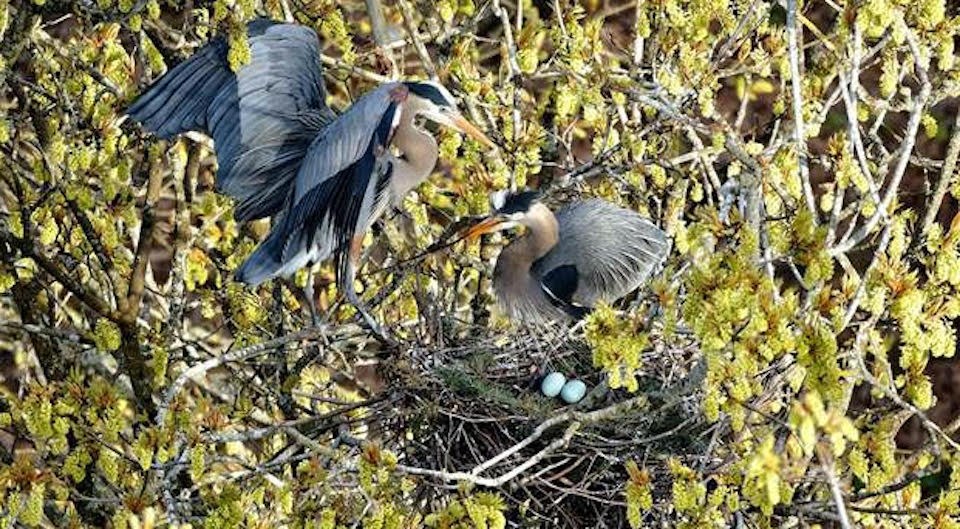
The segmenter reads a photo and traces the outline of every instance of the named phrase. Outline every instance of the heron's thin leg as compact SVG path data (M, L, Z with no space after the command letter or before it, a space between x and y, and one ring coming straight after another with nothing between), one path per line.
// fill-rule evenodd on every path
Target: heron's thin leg
M387 345L393 346L397 344L383 329L380 324L376 321L363 304L356 293L354 283L356 276L356 267L362 247L362 237L355 237L352 241L347 261L344 277L342 278L345 294L348 300L356 309L373 334L382 342Z
M316 305L314 279L314 273L311 267L307 273L308 275L306 284L304 288L304 293L308 302L312 323L314 327L319 327L320 323L320 319Z

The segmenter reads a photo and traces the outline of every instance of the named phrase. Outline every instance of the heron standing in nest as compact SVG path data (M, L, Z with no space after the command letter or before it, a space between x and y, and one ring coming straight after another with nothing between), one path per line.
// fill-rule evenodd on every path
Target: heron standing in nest
M438 158L437 139L414 123L418 116L465 133L491 148L495 144L460 114L451 92L436 82L387 82L367 93L339 116L326 105L318 37L311 28L259 19L247 25L251 60L234 74L227 61L228 45L223 36L213 40L155 82L129 109L129 116L163 139L188 131L201 131L213 137L218 160L217 189L237 199L235 218L241 221L273 217L271 233L237 271L236 279L254 286L277 276L289 277L302 267L310 267L334 256L339 286L373 331L385 338L384 332L357 297L354 284L364 234L383 213L430 175ZM306 291L315 324L317 319L311 274Z
M581 319L598 301L612 302L641 287L663 262L668 253L668 241L664 232L643 216L600 199L592 199L571 203L554 213L540 202L539 194L531 190L518 193L499 192L491 196L494 213L467 231L467 238L474 238L482 234L521 227L526 231L501 250L494 270L493 285L498 303L512 319L537 324Z

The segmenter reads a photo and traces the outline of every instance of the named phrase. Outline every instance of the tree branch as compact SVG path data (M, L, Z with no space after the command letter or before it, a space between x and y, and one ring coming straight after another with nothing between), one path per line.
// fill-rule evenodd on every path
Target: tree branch
M932 197L927 205L927 208L920 233L922 235L926 235L936 220L938 214L942 203L948 189L955 180L955 172L960 151L960 110L958 110L955 117L953 128L953 132L948 144L947 150L937 186Z
M141 215L141 227L126 298L120 309L122 320L127 323L136 322L142 299L145 283L146 270L149 260L149 255L156 225L156 219L154 209L159 196L163 179L162 169L151 162L150 167L146 193ZM181 171L173 177L183 177Z
M181 373L169 387L157 411L155 423L159 426L163 425L171 403L176 396L183 388L190 379L198 377L210 370L226 363L243 361L269 352L278 347L294 341L309 340L324 336L329 330L328 325L309 328L226 353L193 366Z
M787 16L786 27L789 51L789 58L791 77L791 96L793 108L794 126L794 141L798 156L800 176L803 192L808 210L817 218L817 211L814 194L810 181L806 150L806 141L804 128L803 107L799 60L799 50L801 46L798 42L797 0L787 0L786 4Z
M931 93L931 84L928 78L926 70L921 64L921 57L916 38L912 31L907 30L907 41L914 57L914 66L921 83L920 93L914 103L914 107L909 119L898 162L881 202L876 206L876 210L866 223L844 240L831 248L829 252L832 256L849 251L865 239L873 230L883 215L885 215L898 191L900 183L904 175L916 142L916 137L924 110Z
M20 249L24 256L29 257L43 270L61 284L89 308L100 316L118 322L120 318L118 313L114 312L106 302L92 291L77 281L59 266L37 250L27 234L22 238L18 238L6 231L0 231L0 241L4 242Z
M437 79L437 70L421 37L417 28L417 24L414 16L412 8L407 0L399 0L397 4L400 8L404 23L404 26L412 41L415 50L422 63L424 68L431 79Z

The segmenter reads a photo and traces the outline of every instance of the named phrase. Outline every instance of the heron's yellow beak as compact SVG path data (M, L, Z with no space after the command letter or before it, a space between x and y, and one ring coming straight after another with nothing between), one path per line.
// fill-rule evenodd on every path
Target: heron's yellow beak
M466 235L463 237L468 240L474 240L483 234L498 231L500 230L505 222L505 219L499 216L493 216L485 219L467 230Z
M451 116L451 125L461 132L477 140L487 147L492 149L497 145L475 126L460 115Z

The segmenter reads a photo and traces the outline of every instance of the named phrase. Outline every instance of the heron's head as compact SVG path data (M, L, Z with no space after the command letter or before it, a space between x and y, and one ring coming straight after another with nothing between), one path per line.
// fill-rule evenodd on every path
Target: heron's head
M456 101L450 92L442 85L434 81L406 82L405 84L410 93L408 97L416 98L422 109L419 114L430 120L442 125L452 128L477 140L489 148L494 148L495 144L481 131L475 126L464 118L458 109Z
M539 201L540 196L539 192L528 190L512 193L505 190L491 193L490 198L492 212L490 216L468 230L466 236L468 238L475 238L485 233L508 230L521 226L529 226L531 222L540 220L543 215L552 215L549 210Z

